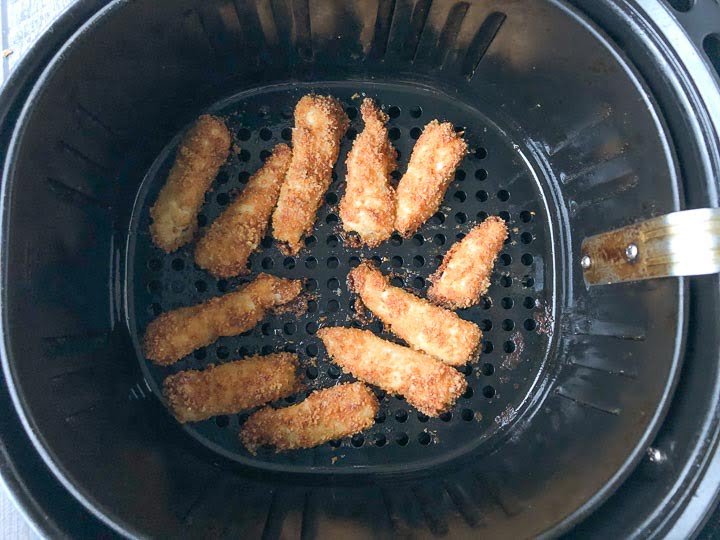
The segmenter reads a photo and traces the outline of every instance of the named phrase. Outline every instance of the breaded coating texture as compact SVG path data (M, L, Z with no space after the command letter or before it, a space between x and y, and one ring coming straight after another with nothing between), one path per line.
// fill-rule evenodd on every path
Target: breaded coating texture
M276 209L273 215L273 236L281 244L281 248L288 255L298 254L303 244L303 237L312 230L317 211L321 204L325 193L332 180L332 169L338 157L341 140L349 125L349 120L339 102L333 97L326 96L306 95L300 100L295 109L295 126L292 137L293 153L286 179L281 189Z
M477 303L482 295L486 293L490 285L490 278L495 262L508 234L505 222L500 218L492 216L473 228L461 241L454 244L446 254L440 267L430 278L432 284L428 291L428 297L433 303L453 309L467 308Z
M154 222L149 226L153 244L169 253L174 251L191 240L197 228L197 214L204 200L205 193L209 189L221 166L227 159L231 143L231 134L223 122L218 118L208 115L201 115L184 137L177 151L175 161L154 205L149 212Z
M437 306L398 287L390 286L389 279L369 263L364 262L349 273L348 278L349 289L359 295L364 305L368 308L396 335L405 341L413 348L424 352L450 365L457 366L477 360L482 334L478 326L461 318L453 312Z
M166 365L171 364L197 349L210 344L222 336L234 336L254 328L265 316L272 309L291 302L300 294L303 284L299 281L280 278L266 274L259 274L255 280L241 287L237 291L213 298L194 306L180 308L161 314L148 325L144 340L145 356L157 364Z
M380 405L373 392L364 384L357 382L339 385L314 392L301 403L283 409L274 409L268 406L251 415L241 428L240 440L253 455L260 446L273 446L276 451L283 451L313 447L326 442L355 434L372 426Z
M333 361L360 380L377 386L390 393L403 395L408 402L424 414L435 417L451 409L458 397L465 392L467 384L462 374L453 368L425 354L397 344L392 343L375 336L372 332L353 328L323 328L317 332Z
M427 125L415 144L406 172L398 184L395 228L404 237L409 237L428 219L437 211L460 163L467 152L467 144L450 123L441 123L434 119Z
M248 273L247 264L249 256L255 251L265 235L271 214L274 208L292 156L290 148L284 144L278 144L265 163L249 180L247 184L236 200L219 216L196 246L195 255L196 263L216 277L225 278Z
M177 420L182 423L200 421L220 414L235 414L245 409L259 406L278 399L294 394L302 389L301 380L297 373L298 365L297 355L289 353L277 353L264 356L253 356L216 366L212 366L202 371L192 370L182 371L166 378L163 384L163 392Z
M339 213L345 232L358 232L361 242L371 247L375 247L390 237L394 229L395 213L395 194L389 182L391 173L395 170L397 153L388 138L388 131L385 125L389 118L377 106L373 100L366 98L362 103L360 109L365 126L364 130L357 136L347 159L346 191L340 204Z

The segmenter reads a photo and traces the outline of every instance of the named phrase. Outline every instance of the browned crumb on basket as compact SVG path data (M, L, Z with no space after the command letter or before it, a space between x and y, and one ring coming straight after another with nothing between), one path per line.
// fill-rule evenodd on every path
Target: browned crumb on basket
M301 403L286 408L276 409L268 406L251 415L241 428L240 439L250 453L255 453L260 446L272 446L277 451L283 451L313 447L332 440L352 435L369 428L374 424L374 419L379 409L379 404L373 392L364 384L358 382L343 384L314 392Z
M365 128L356 138L346 160L347 169L345 194L341 200L339 214L344 231L358 233L359 239L348 235L351 240L351 248L363 243L371 247L375 247L390 237L394 229L395 213L395 194L389 182L391 173L396 169L396 151L390 142L386 125L388 118L371 99L365 98L360 108Z
M274 315L282 315L289 314L299 317L308 312L308 303L312 300L317 300L318 296L317 293L303 292L291 301L273 308L271 310Z
M370 324L374 319L372 312L368 310L361 298L358 295L353 301L353 309L355 313L355 320L359 323L365 325Z
M227 159L231 143L231 134L223 122L218 118L202 114L184 137L177 151L175 161L154 205L149 211L154 223L150 225L151 238L154 244L168 253L174 251L191 240L197 228L197 214L204 200L205 192L209 189L221 166Z
M256 355L217 366L212 366L201 371L193 370L182 371L166 378L163 384L163 392L175 417L182 423L198 421L222 414L235 414L245 409L260 406L272 401L292 395L303 388L298 372L298 356L290 353L275 353L263 356Z
M317 211L322 203L323 197L332 180L332 170L339 154L340 142L349 125L349 120L341 105L335 98L328 96L307 95L300 100L295 109L295 127L293 131L293 153L286 179L281 189L277 205L272 220L274 238L279 242L283 252L289 255L298 254L303 244L303 236L312 231Z
M286 144L279 144L274 148L272 153L265 163L250 179L236 200L231 203L213 223L203 238L198 241L195 251L195 262L202 268L206 269L216 277L225 278L248 273L247 264L250 255L256 250L265 234L291 159L292 152Z
M384 323L389 327L390 331L402 339L415 349L420 350L450 365L456 366L477 360L482 334L478 326L461 318L453 312L433 304L401 288L390 285L388 278L367 261L351 271L348 277L348 285L350 290L358 294L367 308Z
M467 152L467 144L450 123L441 123L434 119L427 125L415 144L406 173L402 177L397 188L397 211L395 228L404 237L409 237L428 219L437 211L460 163Z
M467 384L462 374L453 368L423 353L382 339L368 331L351 328L332 327L319 330L318 335L322 340L332 360L352 375L363 381L377 386L390 393L403 395L409 403L425 414L435 417L450 409L467 388Z
M213 298L194 306L181 308L161 314L148 325L144 340L144 351L147 358L158 364L165 365L171 364L198 348L208 345L223 336L234 336L254 328L270 310L293 300L301 293L302 285L300 281L280 278L266 274L259 274L255 280L243 286L237 291Z
M490 278L495 262L507 236L507 228L505 222L499 217L491 216L482 223L474 227L461 241L454 244L446 254L440 267L430 278L432 284L428 291L428 297L432 302L452 309L465 308L477 304L490 287Z

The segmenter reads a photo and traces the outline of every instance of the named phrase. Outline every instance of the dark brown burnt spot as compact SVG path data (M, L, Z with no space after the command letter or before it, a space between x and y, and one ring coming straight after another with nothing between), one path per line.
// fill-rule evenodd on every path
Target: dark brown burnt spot
M630 226L625 228L587 239L582 246L582 256L589 256L591 260L591 266L585 272L585 278L590 283L604 283L637 279L643 276L647 273L645 260L641 249L637 258L631 262L627 260L626 249L628 245L634 243L642 246L642 232L638 226Z

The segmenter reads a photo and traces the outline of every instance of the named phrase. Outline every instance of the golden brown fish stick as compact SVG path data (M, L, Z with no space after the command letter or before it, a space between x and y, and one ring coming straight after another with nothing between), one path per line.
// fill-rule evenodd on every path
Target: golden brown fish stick
M154 244L168 253L174 251L191 240L197 228L197 214L204 200L205 194L215 178L221 166L227 159L231 142L231 134L223 122L218 118L208 115L202 115L185 135L177 151L175 161L154 205L150 211L153 222L150 227L151 236Z
M270 310L290 302L300 294L302 287L301 281L280 278L266 274L259 274L255 280L241 287L237 291L213 298L194 306L180 308L161 314L148 325L144 340L144 348L146 357L158 364L165 365L171 364L197 349L212 343L220 337L238 335L255 327Z
M216 366L212 366L202 371L194 370L181 371L166 378L163 384L163 392L177 420L182 423L200 421L220 414L235 414L245 409L263 405L269 402L292 395L302 389L302 383L297 373L298 363L297 355L289 353L276 353L263 356L253 356Z
M474 228L459 242L453 245L446 254L440 267L430 278L432 284L428 291L428 297L432 302L452 309L467 308L477 303L482 295L486 293L490 285L490 278L495 262L507 236L507 228L505 222L500 218L492 216Z
M403 395L408 402L424 414L435 417L451 409L458 397L466 391L467 384L462 374L453 368L421 352L381 339L369 331L352 328L322 328L318 333L333 361L360 380L377 386L391 393Z
M402 236L409 237L428 219L437 211L460 163L467 151L467 144L450 123L441 123L434 119L427 125L415 144L407 170L397 186L397 211L395 227Z
M332 170L339 154L340 142L349 125L349 121L339 102L334 97L307 95L300 100L295 109L295 126L292 137L293 153L286 179L281 189L276 209L273 215L273 235L287 254L297 254L302 246L303 236L312 230L317 211L322 202L324 194L332 180Z
M450 365L457 366L477 360L482 334L477 325L461 318L453 312L437 306L398 287L390 285L388 278L370 264L365 262L350 272L348 279L350 289L360 295L362 301L392 332L405 341L413 348L424 352Z
M265 445L274 446L277 451L283 451L313 447L332 440L355 434L372 426L379 407L377 399L371 390L362 383L356 382L336 386L314 392L301 403L283 409L274 409L268 406L251 415L241 428L240 439L251 453L255 453L258 447Z
M265 163L249 180L247 184L236 200L217 218L203 238L198 242L195 252L195 260L198 265L217 277L225 278L248 273L247 262L249 257L257 248L266 232L270 216L278 198L280 188L285 178L292 154L290 148L284 144L279 144L274 149L272 154Z
M375 247L390 237L394 229L395 213L395 194L389 183L391 173L396 169L396 151L389 140L386 125L388 118L377 106L373 100L366 98L360 108L365 125L364 129L356 138L347 159L346 191L340 205L339 213L344 230L357 232L361 241L371 247Z

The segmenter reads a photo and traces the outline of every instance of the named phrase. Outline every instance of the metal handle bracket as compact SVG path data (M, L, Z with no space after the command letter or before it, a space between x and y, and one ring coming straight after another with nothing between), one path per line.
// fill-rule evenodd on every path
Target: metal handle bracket
M581 264L586 284L590 286L673 276L687 276L720 273L720 209L702 208L671 213L619 229L587 238L583 241L581 249Z

